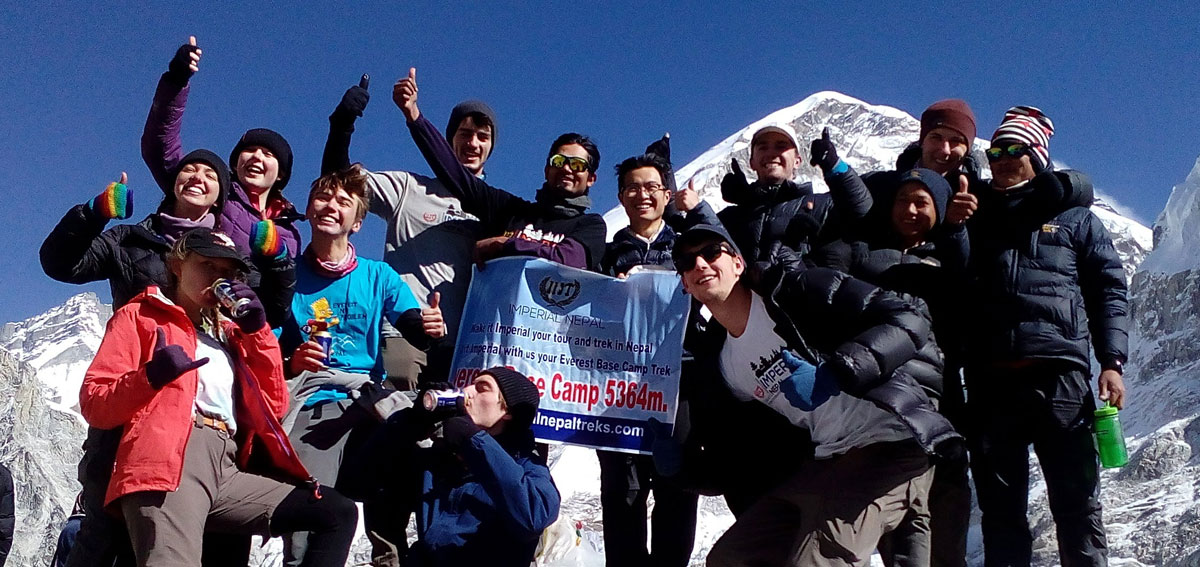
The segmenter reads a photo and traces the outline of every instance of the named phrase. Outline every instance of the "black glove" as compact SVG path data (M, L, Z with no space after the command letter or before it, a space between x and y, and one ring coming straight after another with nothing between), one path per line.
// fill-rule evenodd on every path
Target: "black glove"
M483 430L468 416L462 415L445 420L442 425L443 439L451 448L457 448L463 446L473 435Z
M208 357L193 361L179 345L167 344L165 333L163 329L159 328L156 335L157 341L151 358L145 365L145 370L148 382L155 390L159 390L186 372L200 367L209 361Z
M369 75L363 74L358 85L350 87L344 94L340 102L328 119L332 123L347 126L352 126L356 118L362 116L370 97L368 90L369 82Z
M230 314L230 317L244 333L255 333L266 326L267 320L263 304L255 293L246 283L238 281L231 281L231 294L237 299L250 299L249 303L242 309L239 315Z
M721 185L722 195L744 195L750 190L750 184L735 157L731 161L731 171L722 178Z
M823 172L827 175L835 168L840 160L835 147L830 138L828 127L823 129L822 138L811 141L810 149L811 157L810 164L821 168Z
M186 85L194 73L190 68L191 62L190 55L199 50L197 45L183 44L177 50L169 64L168 69L168 74L174 82L180 85Z

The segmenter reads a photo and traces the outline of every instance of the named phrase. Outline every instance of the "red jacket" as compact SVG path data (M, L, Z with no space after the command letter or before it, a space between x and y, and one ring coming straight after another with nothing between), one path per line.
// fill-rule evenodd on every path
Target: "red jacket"
M197 389L197 370L188 371L157 391L149 384L144 368L154 352L157 329L163 328L168 343L178 345L194 360L197 330L182 308L170 303L153 285L114 313L96 355L85 376L79 399L82 414L91 426L103 429L124 428L105 498L106 506L125 494L142 491L173 491L178 488L183 470L186 443L194 426L192 417ZM274 477L305 483L315 482L298 458L278 420L286 410L289 399L278 341L268 327L248 335L229 322L225 329L235 376L234 397L239 447L238 464L244 468L253 445L266 452Z

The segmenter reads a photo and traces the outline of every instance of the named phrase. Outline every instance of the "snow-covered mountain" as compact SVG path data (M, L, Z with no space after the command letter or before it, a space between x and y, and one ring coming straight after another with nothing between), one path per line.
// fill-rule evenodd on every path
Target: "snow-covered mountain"
M1099 200L1093 208L1111 232L1132 280L1132 356L1127 374L1132 403L1122 414L1134 451L1133 462L1119 472L1105 472L1103 490L1114 564L1197 564L1200 542L1200 420L1200 367L1200 262L1188 253L1200 244L1200 160L1195 171L1176 189L1154 230L1159 247L1151 255L1151 231ZM110 312L93 294L82 294L39 316L3 326L0 339L0 460L10 466L17 481L18 545L9 565L45 565L78 486L74 479L84 429L74 411L82 375L98 345ZM750 134L764 123L789 123L803 140L812 140L827 125L844 158L861 172L892 167L900 150L918 135L918 120L897 109L867 104L841 94L824 92L770 115L732 135L677 171L680 185L693 177L702 195L720 209L719 184L733 156L746 163ZM593 451L577 448L551 449L552 468L563 498L561 528L572 541L578 525L584 543L598 549L600 544L599 468ZM701 564L709 548L733 520L720 499L703 498L693 564ZM1032 492L1038 499L1031 506L1040 566L1055 564L1053 529L1040 483ZM280 564L277 543L256 551L254 564L266 567ZM817 169L804 165L799 178L825 190ZM624 212L617 208L606 215L611 233L625 224ZM582 562L553 562L548 565L603 565L594 548ZM364 538L353 549L352 564L368 557ZM977 532L972 531L972 565L980 561Z
M819 138L824 128L828 128L841 158L861 173L895 168L896 159L904 148L917 139L920 127L919 120L896 108L870 104L837 92L825 91L811 95L795 105L774 112L731 135L676 171L677 186L683 187L692 179L698 192L718 211L728 205L720 196L720 180L731 170L730 159L737 159L751 180L754 175L748 166L751 135L765 125L788 124L798 136L802 157L808 154L807 142ZM1107 203L1103 193L1098 190L1093 210L1112 234L1130 277L1152 247L1152 233L1147 227L1122 215ZM811 182L815 192L828 192L819 169L803 160L795 179L798 183ZM604 213L609 238L628 223L624 210L619 206ZM977 138L972 145L978 154L990 145L988 140ZM985 178L989 176L986 160L980 159Z

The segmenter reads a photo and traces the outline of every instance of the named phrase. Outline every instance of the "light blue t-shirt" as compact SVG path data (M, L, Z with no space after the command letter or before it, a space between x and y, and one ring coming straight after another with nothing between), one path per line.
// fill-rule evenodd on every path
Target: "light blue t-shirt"
M369 374L379 380L385 377L384 362L381 355L381 325L385 318L392 323L404 312L411 309L419 309L420 305L400 276L387 263L359 257L356 268L341 278L333 279L317 274L302 257L297 263L296 274L297 279L292 309L297 324L302 326L314 317L313 304L324 297L340 322L329 329L332 338L329 367L346 372ZM311 405L319 395L323 399L345 399L344 394L330 398L323 395L341 393L321 391L309 398L305 405Z

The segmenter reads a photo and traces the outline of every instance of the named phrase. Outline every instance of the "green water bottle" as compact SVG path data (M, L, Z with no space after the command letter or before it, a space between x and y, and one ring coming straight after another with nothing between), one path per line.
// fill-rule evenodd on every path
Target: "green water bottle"
M1105 468L1119 468L1128 463L1128 455L1126 445L1118 415L1118 409L1106 402L1104 406L1094 412L1094 436L1101 464Z

